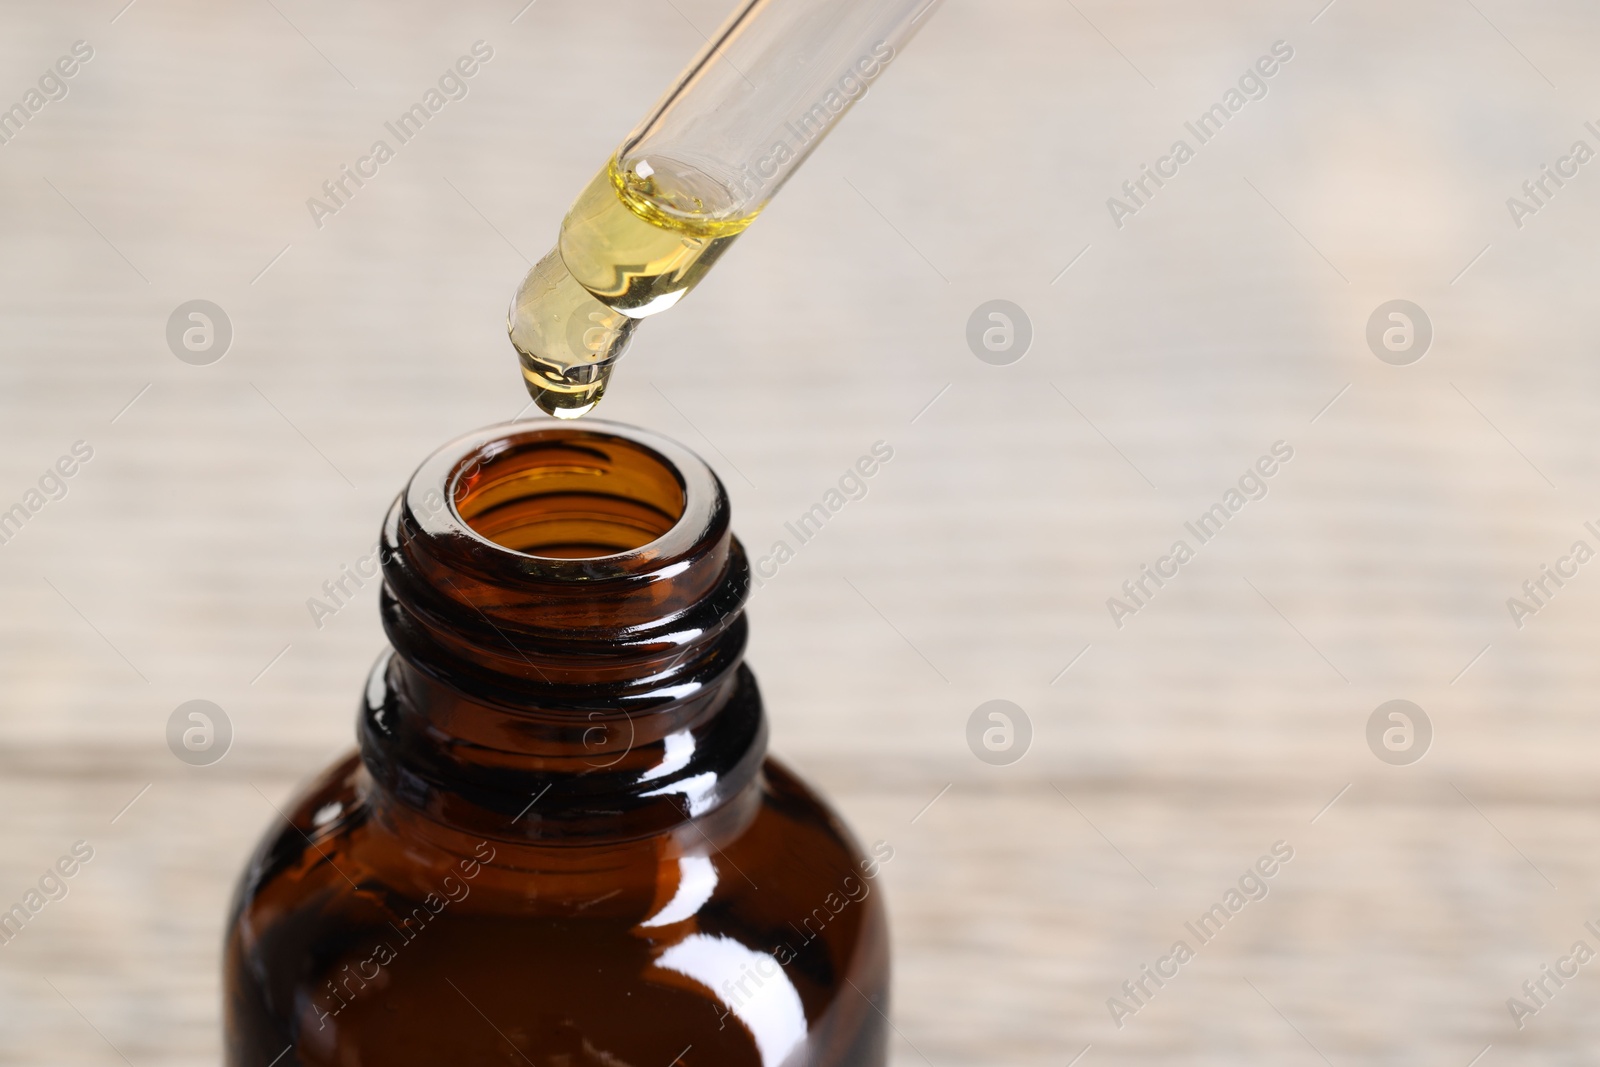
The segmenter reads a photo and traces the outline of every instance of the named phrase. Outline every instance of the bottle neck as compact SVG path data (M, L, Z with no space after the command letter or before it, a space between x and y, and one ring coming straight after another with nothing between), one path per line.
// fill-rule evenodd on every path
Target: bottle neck
M766 727L754 679L741 665L747 634L748 563L730 528L726 492L704 462L668 440L619 424L588 421L582 427L545 423L502 425L459 439L423 463L389 514L382 534L382 619L393 649L376 664L363 701L359 732L363 759L385 799L459 832L499 840L573 843L654 835L719 808L750 785L764 756Z

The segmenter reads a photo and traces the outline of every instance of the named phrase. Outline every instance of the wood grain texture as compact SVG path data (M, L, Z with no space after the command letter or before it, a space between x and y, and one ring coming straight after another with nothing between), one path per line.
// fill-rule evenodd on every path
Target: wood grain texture
M1095 1064L1457 1064L1573 1065L1600 1041L1600 988L1585 970L1518 1031L1505 1002L1600 920L1595 841L1600 563L1588 564L1518 629L1506 601L1600 522L1592 414L1600 381L1592 284L1600 189L1590 163L1517 227L1505 202L1590 132L1600 18L1590 4L1438 4L951 1L691 301L641 330L603 412L673 435L706 456L730 487L738 532L759 557L878 440L894 460L754 597L751 659L769 700L774 749L829 792L863 838L895 844L886 876L897 950L896 1065ZM78 839L96 856L0 955L0 1064L215 1064L220 937L232 879L294 785L349 746L357 691L382 641L370 586L318 629L305 602L365 551L409 470L446 439L524 408L502 320L511 289L551 241L563 207L723 15L724 0L502 3L202 4L191 0L74 1L0 9L0 105L82 39L96 54L0 153L0 512L81 439L95 455L0 551L0 898L8 905ZM478 39L496 50L472 83L319 229L305 203ZM1296 853L1253 902L1120 1029L1106 1008L1112 998L1280 839ZM1295 56L1120 229L1106 205L1280 39ZM1121 629L1106 606L1280 440L1295 457ZM1363 340L1372 309L1398 297L1423 305L1436 331L1428 356L1408 368L1380 363ZM216 767L186 768L165 747L167 716L195 697L226 708L236 740ZM227 358L202 368L175 360L163 336L172 309L199 297L223 306L236 332ZM1036 337L1021 363L991 368L967 351L968 315L994 297L1025 307ZM1367 750L1367 716L1395 697L1426 708L1436 735L1421 763L1389 767ZM1026 709L1034 736L1020 763L989 767L966 748L968 715L996 697Z

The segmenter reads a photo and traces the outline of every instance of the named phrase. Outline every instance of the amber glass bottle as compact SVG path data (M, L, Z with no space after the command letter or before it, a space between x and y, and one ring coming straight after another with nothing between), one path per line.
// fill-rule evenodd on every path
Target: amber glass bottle
M701 460L666 438L592 419L582 424L514 423L460 438L422 464L383 526L382 618L391 644L370 675L358 719L359 751L312 781L262 842L239 886L225 952L226 1056L231 1067L467 1067L522 1064L531 1067L876 1067L886 1062L888 937L878 878L891 846L863 851L826 804L765 752L766 723L755 679L743 662L748 571L721 483Z

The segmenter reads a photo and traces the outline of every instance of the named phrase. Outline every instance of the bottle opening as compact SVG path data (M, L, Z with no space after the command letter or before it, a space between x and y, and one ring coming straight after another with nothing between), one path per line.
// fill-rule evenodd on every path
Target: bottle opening
M682 474L660 454L632 440L575 429L563 435L497 442L467 458L452 478L452 498L457 515L475 532L502 547L540 558L594 559L637 550L668 533L685 513L686 495Z

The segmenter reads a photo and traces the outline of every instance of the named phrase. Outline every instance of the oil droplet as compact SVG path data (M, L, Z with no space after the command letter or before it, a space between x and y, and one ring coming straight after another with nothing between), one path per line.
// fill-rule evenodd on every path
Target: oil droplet
M603 396L616 360L623 354L638 322L603 305L571 277L558 251L552 250L526 276L513 301L508 318L508 331L519 356L525 383L535 403L547 413L561 418L577 418L592 409Z
M575 419L591 411L603 396L608 380L604 378L590 383L572 383L562 379L552 380L529 370L525 365L523 374L528 391L538 407L546 413L561 419Z

